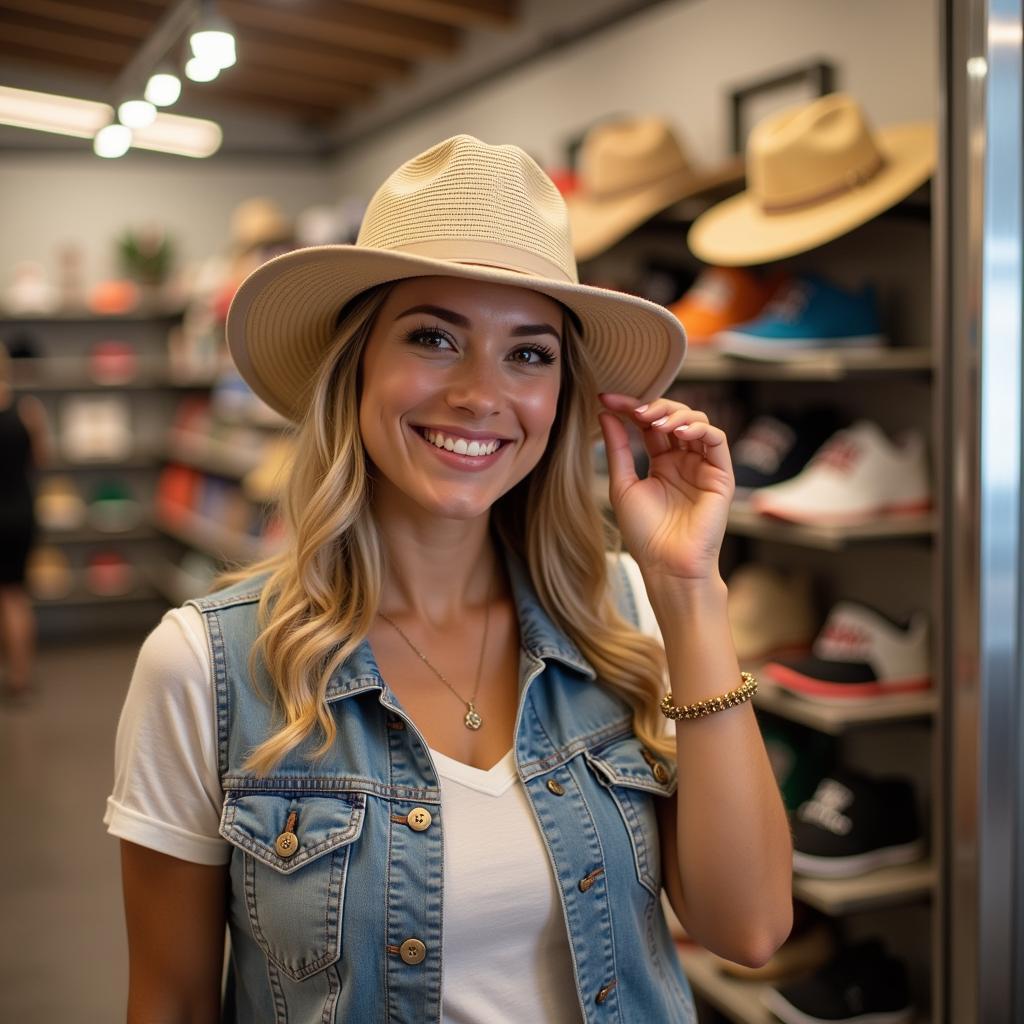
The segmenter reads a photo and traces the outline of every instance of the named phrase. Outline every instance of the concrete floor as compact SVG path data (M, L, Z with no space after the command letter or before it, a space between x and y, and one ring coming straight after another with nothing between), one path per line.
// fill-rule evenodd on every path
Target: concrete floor
M0 893L3 927L0 931L0 1020L31 1024L114 1024L125 1019L127 984L127 952L120 882L119 841L107 834L102 819L113 776L113 752L118 716L144 633L98 645L51 645L39 653L34 699L23 707L0 704L0 819L5 824L7 840L0 844Z

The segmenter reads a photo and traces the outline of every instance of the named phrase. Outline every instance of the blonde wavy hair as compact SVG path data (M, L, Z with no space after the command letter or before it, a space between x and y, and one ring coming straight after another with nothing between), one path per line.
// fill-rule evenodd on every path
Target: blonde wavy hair
M319 369L304 418L295 431L296 451L280 504L286 539L274 555L218 575L212 591L268 572L258 604L259 633L248 659L253 680L260 658L275 690L263 698L275 703L281 727L250 752L243 768L259 775L268 774L280 760L319 728L323 738L312 757L325 757L336 738L336 727L324 694L332 674L355 650L368 633L379 608L386 557L372 505L373 481L358 425L362 354L391 285L380 285L356 297L339 317L340 328ZM495 536L525 561L543 610L574 642L605 685L632 707L634 732L645 745L674 760L674 746L657 705L667 677L665 650L620 615L610 589L606 550L621 552L620 532L603 518L593 494L592 425L598 414L595 378L572 314L563 315L563 371L556 415L546 450L534 470L496 502L490 512Z

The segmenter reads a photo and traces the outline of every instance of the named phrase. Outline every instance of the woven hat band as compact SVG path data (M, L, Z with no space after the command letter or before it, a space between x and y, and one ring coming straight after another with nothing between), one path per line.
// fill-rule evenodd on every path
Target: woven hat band
M576 284L578 280L576 275L535 253L528 252L503 243L461 239L437 239L389 246L389 251L466 265L484 266L519 273L525 276ZM574 270L576 265L571 262L570 267Z
M866 170L855 169L847 173L847 181L826 189L811 193L797 200L786 202L774 202L765 198L761 198L761 207L764 213L769 214L787 213L819 204L861 187L875 177L885 166L885 159L879 155L875 164Z

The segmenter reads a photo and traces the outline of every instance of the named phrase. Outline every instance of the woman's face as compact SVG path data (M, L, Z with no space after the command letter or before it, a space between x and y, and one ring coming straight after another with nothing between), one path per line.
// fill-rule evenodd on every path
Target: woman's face
M535 467L544 452L556 413L562 369L562 309L553 299L524 288L440 276L410 279L394 286L378 315L363 354L359 418L364 447L377 468L377 494L385 500L406 497L436 516L465 519L481 515Z

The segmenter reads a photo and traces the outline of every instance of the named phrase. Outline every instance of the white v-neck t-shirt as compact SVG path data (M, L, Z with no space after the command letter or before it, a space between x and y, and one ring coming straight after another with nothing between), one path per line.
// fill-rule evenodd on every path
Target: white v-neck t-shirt
M581 1019L561 903L544 841L516 772L512 750L487 772L430 751L440 776L444 829L443 992L444 1024L578 1024ZM217 763L215 696L204 621L195 607L169 609L140 648L119 721L115 747L115 779L103 819L109 834L184 860L209 865L227 864L232 848L218 832L224 799ZM641 632L662 639L636 561L622 555L639 613Z

